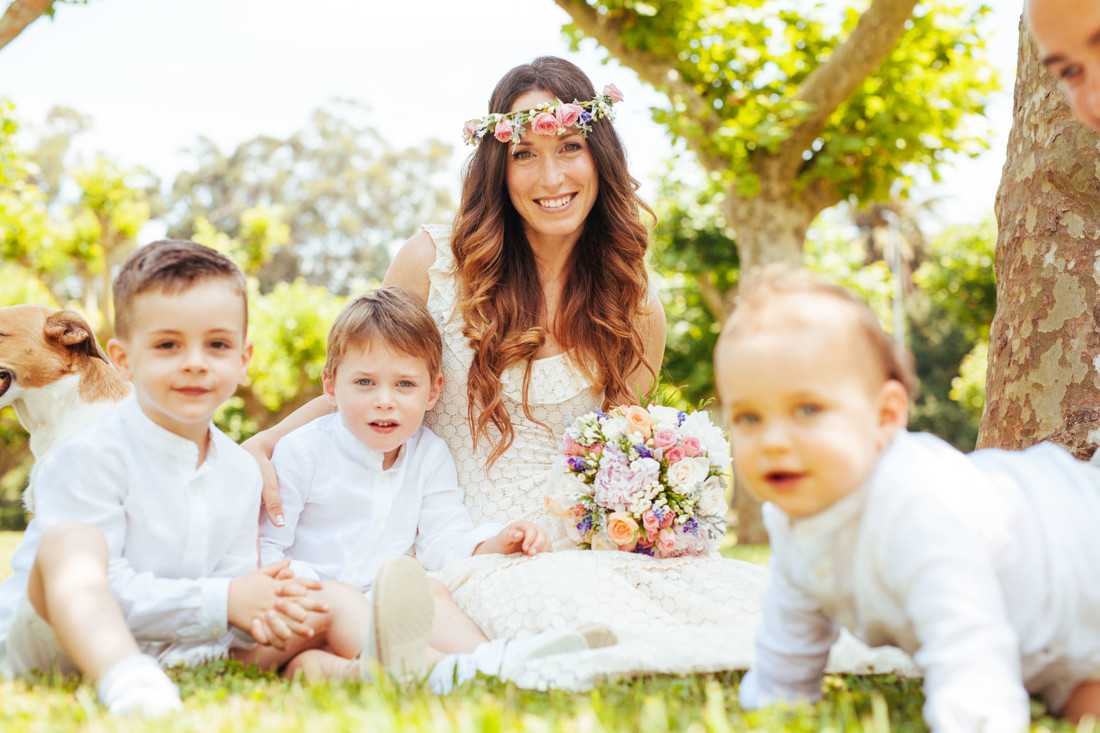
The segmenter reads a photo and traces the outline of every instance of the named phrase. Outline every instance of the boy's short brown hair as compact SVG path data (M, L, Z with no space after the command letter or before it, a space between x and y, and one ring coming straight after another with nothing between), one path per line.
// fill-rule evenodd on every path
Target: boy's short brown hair
M206 246L184 240L160 240L141 247L129 256L115 278L112 287L116 338L128 339L132 326L131 310L135 297L151 290L157 290L166 294L176 294L189 288L199 281L223 277L230 281L242 298L245 310L245 332L248 318L247 287L244 275L230 258Z
M442 371L442 341L438 328L424 304L408 291L398 287L378 288L348 303L335 320L328 335L326 361L323 374L326 378L332 379L348 350L352 348L365 348L377 342L397 351L425 360L430 378L435 379Z
M851 312L851 324L870 347L878 359L887 380L895 380L902 384L911 399L915 399L919 391L919 381L916 375L915 362L911 352L885 331L876 315L864 301L846 289L806 270L796 270L786 266L769 266L748 277L742 285L736 307L723 327L719 344L742 333L768 329L777 326L787 326L802 319L791 310L777 307L782 299L792 297L817 297L829 299L846 306Z

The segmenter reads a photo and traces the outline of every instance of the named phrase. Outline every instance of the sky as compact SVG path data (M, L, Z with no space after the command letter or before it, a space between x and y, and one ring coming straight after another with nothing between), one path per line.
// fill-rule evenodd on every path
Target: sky
M370 122L391 145L408 148L434 137L454 145L452 192L457 200L459 167L468 150L460 144L461 122L483 114L491 88L507 69L543 54L566 56L588 73L597 89L614 82L627 99L616 107L616 124L624 140L634 174L643 181L642 195L652 200L655 179L672 149L670 138L650 117L649 108L666 100L617 62L602 63L605 53L589 41L573 53L560 30L569 17L550 0L513 0L507 3L470 4L446 0L312 0L89 0L87 5L59 5L54 19L40 18L0 52L0 95L15 101L17 117L26 123L39 123L52 105L70 106L91 117L95 128L81 137L80 153L103 152L120 164L149 167L167 186L189 159L184 152L200 135L212 139L225 152L257 134L284 136L306 125L310 112L333 98L352 98L370 106ZM942 222L974 222L992 210L1009 131L1021 0L996 0L988 27L991 60L1001 71L1003 90L989 104L990 149L977 160L962 160L946 172L943 184L922 186L913 193L918 200L936 199L935 211Z

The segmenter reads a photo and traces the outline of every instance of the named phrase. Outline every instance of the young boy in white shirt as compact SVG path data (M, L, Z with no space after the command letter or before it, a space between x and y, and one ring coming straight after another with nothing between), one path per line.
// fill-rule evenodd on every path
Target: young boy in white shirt
M229 258L192 242L162 241L140 248L125 262L114 283L116 330L107 350L124 377L133 383L134 396L101 417L45 458L36 475L36 512L12 560L13 576L0 585L0 674L23 675L35 669L85 673L97 686L99 698L114 713L164 714L181 707L178 690L157 664L197 663L226 655L270 669L285 664L292 675L300 650L324 645L345 663L333 673L355 677L375 666L371 658L354 659L363 647L376 653L382 663L422 664L431 615L430 590L420 567L398 567L387 574L387 592L397 604L380 615L376 598L373 634L372 609L359 592L348 586L294 578L283 562L258 569L257 530L261 480L254 459L210 423L215 410L234 393L249 364L253 346L247 339L246 285L243 276ZM250 632L268 645L258 647Z
M753 667L740 683L740 703L748 710L778 701L817 700L828 652L842 625L870 645L897 645L910 654L925 676L925 720L934 731L1024 731L1030 722L1028 692L1040 693L1050 708L1073 720L1100 711L1100 512L1100 471L1047 443L1019 453L987 449L966 456L932 435L906 433L909 397L917 387L910 356L885 333L869 308L846 291L802 273L771 274L745 289L740 303L725 325L716 352L716 381L730 423L734 465L746 484L764 501L764 517L772 543L770 571Z
M524 552L531 555L551 549L545 530L528 521L475 526L465 506L452 456L445 442L421 424L425 413L437 402L443 382L441 337L426 307L400 288L382 288L349 302L330 328L323 377L324 394L337 411L290 432L277 443L271 458L279 480L286 524L277 527L265 517L261 520L261 558L266 564L288 556L296 576L342 580L368 593L382 564L415 548L417 559L431 571L450 561L475 554ZM430 664L450 655L473 652L469 657L453 657L433 671L432 686L441 691L480 672L507 677L511 669L534 657L588 647L584 635L574 631L553 631L523 640L489 642L479 627L456 606L445 585L433 579L434 619L427 658Z

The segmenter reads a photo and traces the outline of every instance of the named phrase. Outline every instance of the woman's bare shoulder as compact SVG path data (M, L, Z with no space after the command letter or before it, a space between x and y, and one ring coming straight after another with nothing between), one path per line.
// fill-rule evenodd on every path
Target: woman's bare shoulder
M426 303L430 287L428 271L436 259L436 246L434 241L426 231L420 231L401 245L388 269L382 285L404 287Z

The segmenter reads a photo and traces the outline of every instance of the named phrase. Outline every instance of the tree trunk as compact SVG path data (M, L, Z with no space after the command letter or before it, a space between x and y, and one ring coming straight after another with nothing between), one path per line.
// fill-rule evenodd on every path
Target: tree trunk
M775 263L784 263L792 267L800 267L806 234L810 225L818 212L810 210L792 197L792 193L773 195L763 190L752 198L743 198L731 192L726 196L725 211L729 223L734 230L742 274L765 265Z
M1100 439L1100 256L1100 138L1073 118L1054 79L1041 67L1035 46L1022 24L1012 129L996 205L999 233L996 249L997 309L991 328L986 402L978 439L978 447L1024 448L1043 440L1053 440L1083 459L1091 455Z
M54 0L13 0L0 19L0 50L9 43L23 31L26 27L49 9Z

